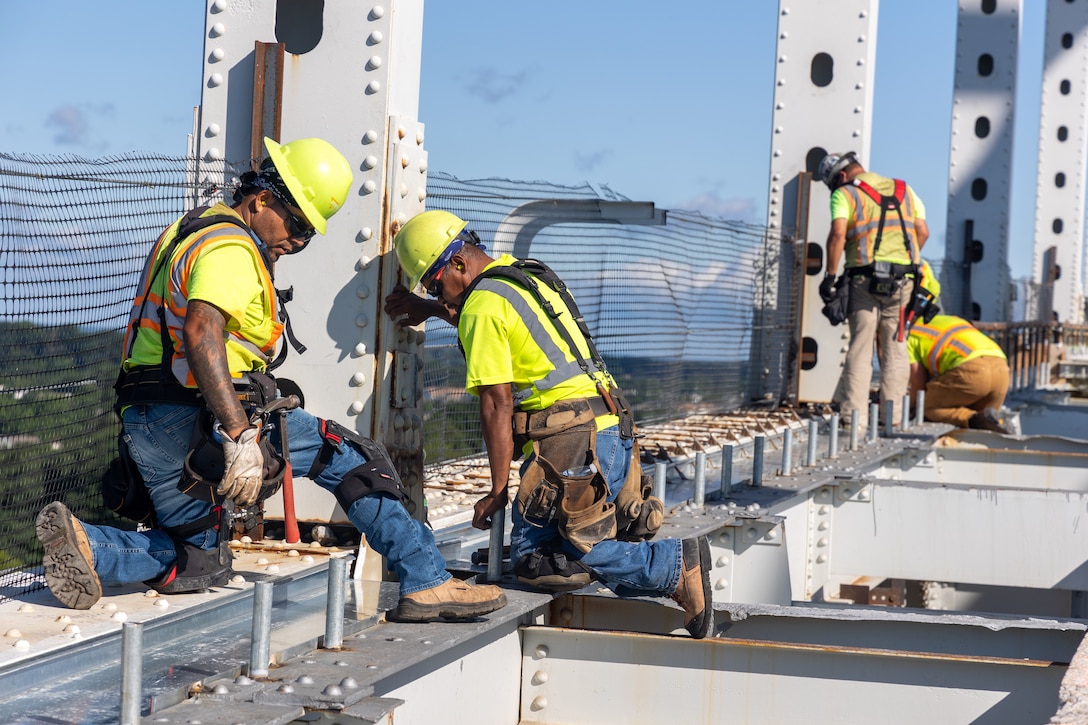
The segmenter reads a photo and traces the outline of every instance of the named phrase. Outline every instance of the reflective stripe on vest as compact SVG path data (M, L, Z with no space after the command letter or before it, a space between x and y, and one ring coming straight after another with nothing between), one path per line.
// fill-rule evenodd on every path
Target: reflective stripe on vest
M876 234L880 226L881 206L853 184L840 187L850 201L853 209L853 215L848 224L846 243L847 267L867 266L878 260L901 261L908 264L918 259L917 236L915 231L913 202L909 190L905 191L901 209L906 230L910 237L910 249L908 253L903 231L898 213L891 209L886 213L880 248L873 257Z
M542 318L523 296L510 284L495 278L488 278L481 281L475 289L491 292L501 297L509 303L525 325L534 343L538 346L554 369L543 378L531 382L538 391L552 388L576 376L585 374L576 360L567 360L564 352L556 343L549 332L550 322ZM515 406L532 394L532 388L527 388L523 391L515 391L514 400ZM593 361L588 359L589 364L593 366Z
M187 289L189 276L199 254L209 246L220 240L228 239L233 242L245 238L252 243L245 246L251 253L263 287L263 319L272 321L267 338L252 340L242 337L238 331L228 332L231 340L268 364L283 330L283 324L276 321L276 295L273 283L253 240L234 224L223 223L210 226L180 242L169 263L169 297L165 312L168 331L174 350L171 368L177 380L189 387L197 387L186 359L180 354L187 304L183 290ZM141 277L139 289L144 290L148 301L144 316L138 322L139 328L153 332L155 345L161 351L161 333L157 310L162 305L161 291L147 289L150 274L159 258L164 241L173 242L176 223L161 236ZM135 316L139 314L143 301L143 294L136 298L130 318L125 350L129 350L129 335L136 326ZM162 274L155 284L161 288L166 278Z
M938 365L940 356L949 348L956 350L964 359L973 352L974 348L962 340L956 338L957 333L976 330L972 325L954 325L948 328L941 330L923 325L916 325L911 330L911 334L918 334L933 341L926 361L929 372L933 374L941 374Z

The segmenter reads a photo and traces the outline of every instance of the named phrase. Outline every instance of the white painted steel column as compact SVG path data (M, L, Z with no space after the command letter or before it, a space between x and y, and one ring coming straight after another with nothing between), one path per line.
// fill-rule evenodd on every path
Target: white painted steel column
M1084 303L1086 266L1084 258L1085 248L1084 210L1085 196L1088 95L1088 3L1048 0L1041 105L1033 266L1033 280L1044 286L1036 319L1049 321L1053 310L1062 322L1081 323L1085 321ZM1053 263L1061 270L1054 280Z
M346 156L355 175L352 190L342 209L329 223L327 236L316 238L304 253L283 260L276 268L276 288L294 287L294 301L288 305L294 332L308 349L304 356L291 351L276 376L297 381L304 391L306 409L385 443L410 489L417 518L422 515L422 415L420 409L422 330L397 330L382 310L382 300L400 276L391 248L393 227L425 208L427 157L417 116L422 42L423 3L396 0L347 3L290 3L271 0L208 0L202 98L193 145L202 160L249 160L254 134L274 135L269 108L278 110L280 142L309 137L324 137ZM347 522L332 495L296 475L296 508L300 520ZM254 79L262 53L253 49L257 42L284 44L282 70ZM255 134L254 104L264 109L265 129ZM269 501L268 516L277 517L279 498ZM229 190L232 179L208 179Z
M820 181L797 176L803 172L815 173L822 157L829 152L855 151L866 166L869 160L878 2L874 0L825 0L820 3L780 1L779 12L767 226L808 243L802 299L801 362L797 391L799 402L830 402L843 366L848 334L846 326L832 327L821 313L818 285L823 276L824 246L830 223L829 191Z
M1007 262L1017 53L1020 35L1021 1L962 0L959 5L950 159L946 249L946 262L941 274L942 289L941 302L946 312L974 320L1002 321L1008 319L1010 291Z

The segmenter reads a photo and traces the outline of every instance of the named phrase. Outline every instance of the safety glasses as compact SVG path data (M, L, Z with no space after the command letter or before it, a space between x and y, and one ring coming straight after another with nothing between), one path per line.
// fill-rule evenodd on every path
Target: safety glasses
M285 212L288 227L288 231L291 237L300 240L304 243L303 247L295 248L291 253L299 252L316 234L316 230L304 220L300 218L290 210L290 203L274 188L270 190Z
M442 279L445 270L449 263L441 267L438 272L432 280L427 286L426 290L428 295L437 299L441 298L443 290Z

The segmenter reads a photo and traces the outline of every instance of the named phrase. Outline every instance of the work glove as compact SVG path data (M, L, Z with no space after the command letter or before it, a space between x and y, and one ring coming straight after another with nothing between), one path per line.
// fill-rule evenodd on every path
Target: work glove
M260 427L251 427L241 432L236 442L223 433L223 445L225 468L223 477L217 489L217 494L231 499L239 506L248 506L257 500L263 480L264 457L258 442Z
M836 278L832 275L827 275L819 285L819 294L822 300L826 303L830 302L834 296L834 287Z

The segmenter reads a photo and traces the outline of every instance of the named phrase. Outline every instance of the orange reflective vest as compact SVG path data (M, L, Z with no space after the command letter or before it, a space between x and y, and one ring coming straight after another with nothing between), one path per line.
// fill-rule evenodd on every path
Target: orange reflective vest
M913 200L905 182L863 172L851 182L836 189L844 193L850 208L850 213L847 219L846 248L846 268L865 267L876 261L884 261L900 264L917 264L919 257ZM899 208L883 208L879 197L884 197ZM878 234L881 239L877 248Z
M187 309L186 291L191 273L200 255L221 245L239 245L250 252L262 289L262 320L260 324L228 332L225 342L231 375L236 377L246 371L266 369L285 326L277 318L276 309L277 299L271 275L258 249L256 240L248 229L229 222L216 223L199 230L174 244L180 219L163 232L149 256L141 276L125 336L124 349L128 355L122 366L127 371L136 366L161 364L163 354L163 339L159 313L162 307L172 352L171 369L176 379L187 387L198 387L183 353L183 331ZM229 207L221 203L208 209L201 217L219 214L238 215ZM163 254L171 254L169 261L163 264Z
M985 356L1006 357L996 342L963 319L948 315L937 315L927 324L916 323L910 330L908 341L908 355L911 362L922 364L931 376L938 376L973 358Z

